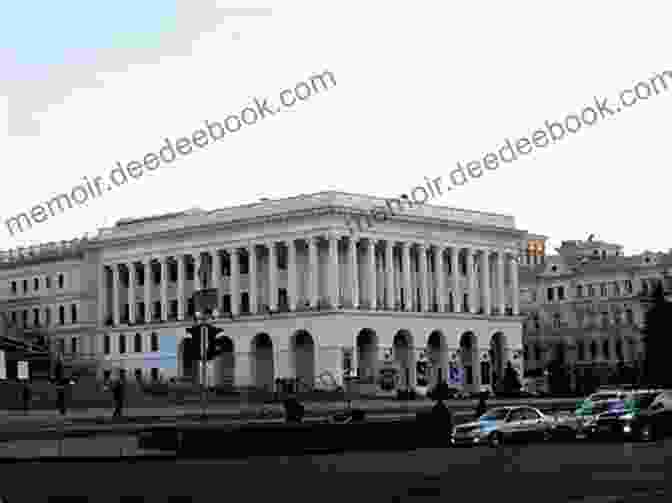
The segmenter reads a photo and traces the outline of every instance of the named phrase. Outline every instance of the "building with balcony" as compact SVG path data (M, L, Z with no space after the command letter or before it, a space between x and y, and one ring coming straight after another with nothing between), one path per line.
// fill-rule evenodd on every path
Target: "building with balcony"
M397 386L414 386L456 374L450 370L461 368L465 389L473 391L492 383L493 375L501 376L508 360L522 373L522 319L519 315L518 258L525 232L515 228L513 217L428 205L416 206L381 220L361 233L347 224L385 206L385 199L337 192L326 192L209 211L198 209L152 217L122 220L85 242L83 255L60 261L8 266L1 280L17 322L31 323L32 309L57 308L58 323L49 323L66 354L76 336L84 349L98 358L101 376L122 373L151 378L196 377L196 367L188 347L186 328L192 325L195 308L192 295L200 286L197 273L205 263L209 272L207 286L217 291L218 316L213 323L223 330L224 353L208 366L209 383L220 386L271 387L276 378L296 378L310 387L325 378L341 383L345 375L357 374L362 382L376 383L382 368L390 362L400 369ZM70 271L69 297L23 298L25 278L31 290L33 278ZM73 323L60 323L60 305L82 305L76 328Z
M571 388L582 390L617 380L628 381L636 380L644 354L641 331L649 304L649 296L656 284L661 283L669 290L672 286L669 275L672 270L672 254L647 252L634 256L624 257L622 246L594 240L592 235L587 241L564 241L555 255L546 257L544 264L521 268L521 309L526 318L524 327L525 360L528 373L541 373L554 363L567 371Z

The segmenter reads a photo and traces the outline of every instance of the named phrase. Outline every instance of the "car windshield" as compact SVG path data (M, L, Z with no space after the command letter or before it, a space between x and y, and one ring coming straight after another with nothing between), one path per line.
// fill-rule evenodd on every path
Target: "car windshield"
M503 408L499 408L497 409L492 409L488 411L482 416L479 418L482 420L491 421L502 420L506 419L507 415L508 415L509 409Z
M648 408L659 394L644 394L642 395L635 395L633 402L635 407L642 409Z

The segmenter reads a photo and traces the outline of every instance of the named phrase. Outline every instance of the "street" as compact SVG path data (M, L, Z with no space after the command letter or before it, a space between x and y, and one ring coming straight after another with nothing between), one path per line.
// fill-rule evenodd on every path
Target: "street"
M2 464L2 493L12 501L47 501L46 495L97 495L90 502L119 501L119 496L143 496L143 502L171 501L167 497L194 496L193 501L277 501L286 498L296 501L424 502L446 500L538 502L628 502L667 501L664 492L670 484L669 471L669 454L672 450L672 439L650 444L584 443L534 444L499 448L441 448L399 452L373 452L287 457L264 457L241 460L132 460L91 462L27 463ZM84 454L81 448L71 443L66 454ZM123 442L118 439L107 446L110 452L123 446Z

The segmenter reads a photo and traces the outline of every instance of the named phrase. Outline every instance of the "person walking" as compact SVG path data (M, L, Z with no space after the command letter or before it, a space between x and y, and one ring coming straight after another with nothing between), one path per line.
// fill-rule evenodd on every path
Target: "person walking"
M113 386L112 390L115 406L113 417L121 417L123 413L124 397L124 384L120 378Z
M479 401L476 408L476 419L480 418L485 413L487 409L487 405L486 401L487 397L487 393L485 392L481 392L480 394Z
M30 404L32 396L32 392L30 383L27 379L23 384L22 391L22 398L24 414L28 414L30 408Z
M66 408L66 383L63 381L59 381L56 386L57 396L57 407L61 415L65 415L67 411Z

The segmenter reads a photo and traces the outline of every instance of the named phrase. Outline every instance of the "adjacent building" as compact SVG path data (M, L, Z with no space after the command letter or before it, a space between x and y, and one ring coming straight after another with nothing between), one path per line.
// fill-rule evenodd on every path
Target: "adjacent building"
M571 389L588 389L597 384L606 384L618 373L625 373L624 380L635 378L639 371L644 354L642 331L649 298L656 284L663 284L666 290L671 289L672 254L647 252L633 256L624 256L622 246L596 240L591 235L587 241L563 241L556 255L546 256L542 263L521 267L521 308L526 318L524 329L525 361L528 374L542 375L553 362L567 370Z
M145 218L123 220L90 239L4 253L0 261L0 308L17 327L46 334L62 357L96 362L98 375L131 374L141 379L196 378L197 374L185 331L194 321L193 293L200 288L197 270L207 270L207 287L217 290L218 307L214 324L223 330L226 350L208 367L209 383L221 386L270 387L276 378L296 378L307 387L328 383L342 383L345 375L357 375L361 384L376 386L384 369L397 369L396 387L430 384L440 378L455 380L472 392L492 384L493 377L501 376L508 361L522 374L523 348L518 273L522 244L528 234L516 228L513 217L430 205L416 206L377 222L363 232L348 224L385 207L385 199L337 192L326 192L209 211L199 209Z

